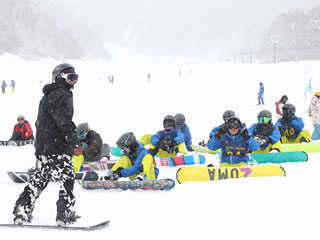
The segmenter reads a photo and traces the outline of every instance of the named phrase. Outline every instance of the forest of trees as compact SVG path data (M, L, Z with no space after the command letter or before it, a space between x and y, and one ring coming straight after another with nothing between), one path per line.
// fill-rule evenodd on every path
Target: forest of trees
M83 25L76 24L64 17L70 14L63 12L63 9L55 9L54 6L49 7L45 7L35 0L0 0L0 31L2 35L0 39L0 54L7 53L18 55L25 59L37 59L45 57L49 57L57 59L74 59L96 57L107 59L110 57L102 42L88 29ZM56 18L50 15L50 13L59 13L59 18L62 23L57 22Z
M259 62L263 63L289 61L314 60L320 60L320 7L317 7L306 13L296 9L292 10L287 13L283 13L276 18L271 25L260 47L255 49L251 49L243 53L241 57L243 62Z

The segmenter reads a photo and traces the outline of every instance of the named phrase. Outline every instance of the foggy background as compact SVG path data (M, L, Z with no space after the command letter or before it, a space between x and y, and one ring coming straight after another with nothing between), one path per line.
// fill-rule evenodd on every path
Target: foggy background
M303 11L307 11L320 4L318 0L222 0L163 0L159 1L145 0L93 0L89 1L83 0L59 0L67 8L76 10L77 16L85 21L103 40L116 42L149 54L197 55L204 56L211 54L231 54L236 51L260 45L272 22L281 12L286 12L292 9L299 9Z
M310 43L305 43L311 38L316 42L320 38L318 33L314 33L312 19L310 11L320 4L318 0L203 0L163 0L159 1L145 0L50 0L43 1L34 0L0 0L0 30L5 37L0 40L0 53L9 52L27 58L40 58L45 57L78 59L86 57L107 59L111 57L108 51L108 42L121 45L150 56L169 55L187 57L208 58L241 55L243 61L260 57L261 61L271 61L274 46L270 41L270 36L287 31L292 31L292 26L297 20L295 16L301 15L300 19L304 18L303 23L300 28L304 31L296 31L295 35L308 35L307 39L301 39L300 48L305 49ZM283 59L294 58L316 58L299 54L296 36L294 41L288 32L285 36L281 36L282 52L289 50L284 48L296 41L293 46L295 52L286 53ZM320 6L313 14L315 18L320 20ZM288 17L279 20L279 16L289 14L291 19L287 25ZM304 29L311 29L307 34ZM319 58L320 56L320 40L319 42Z

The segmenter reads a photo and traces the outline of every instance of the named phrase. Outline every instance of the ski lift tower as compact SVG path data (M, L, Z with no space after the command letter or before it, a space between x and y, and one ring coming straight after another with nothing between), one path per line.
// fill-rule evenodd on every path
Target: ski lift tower
M277 60L276 59L276 46L277 44L280 40L280 35L271 35L269 38L269 40L273 43L274 53L273 51L274 55L273 53L274 57L273 55L274 60L274 64L276 64Z

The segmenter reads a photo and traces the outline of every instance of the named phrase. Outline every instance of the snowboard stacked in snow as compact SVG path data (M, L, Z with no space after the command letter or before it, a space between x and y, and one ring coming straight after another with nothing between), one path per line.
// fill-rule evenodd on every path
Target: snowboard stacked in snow
M282 144L282 150L283 152L302 151L309 153L320 152L320 142L312 142L308 143L300 143L286 144ZM209 147L204 147L197 145L192 145L193 148L196 152L201 153L208 153L215 154L219 152L221 152L220 148L216 151L214 151L207 148Z
M258 177L281 176L285 176L285 171L282 167L278 165L271 164L269 165L250 166L242 167L201 167L189 166L180 168L177 173L177 182L182 183L189 181L213 181L227 179L234 179L246 177Z
M171 179L158 179L156 180L134 181L121 181L123 180L115 181L84 181L82 180L78 181L81 186L82 187L86 189L102 189L106 190L113 189L120 189L125 190L129 189L134 190L138 189L147 190L168 190L172 189L175 185L175 181Z
M34 140L22 140L20 141L0 141L0 146L23 146L29 144L34 144Z

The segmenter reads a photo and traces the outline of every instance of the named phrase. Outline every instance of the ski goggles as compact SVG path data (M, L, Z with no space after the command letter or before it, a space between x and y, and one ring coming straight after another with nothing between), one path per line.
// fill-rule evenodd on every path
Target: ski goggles
M230 129L239 129L241 128L241 124L238 120L234 119L229 120L226 124L227 128Z
M170 121L165 121L164 124L164 128L170 127L174 127L174 122Z
M84 139L86 137L87 133L84 133L78 136L79 139Z
M267 123L272 120L271 119L270 117L258 117L258 120L260 123L265 122L263 123Z
M61 73L60 76L62 78L66 79L66 80L69 84L74 85L78 80L79 75L75 73Z

